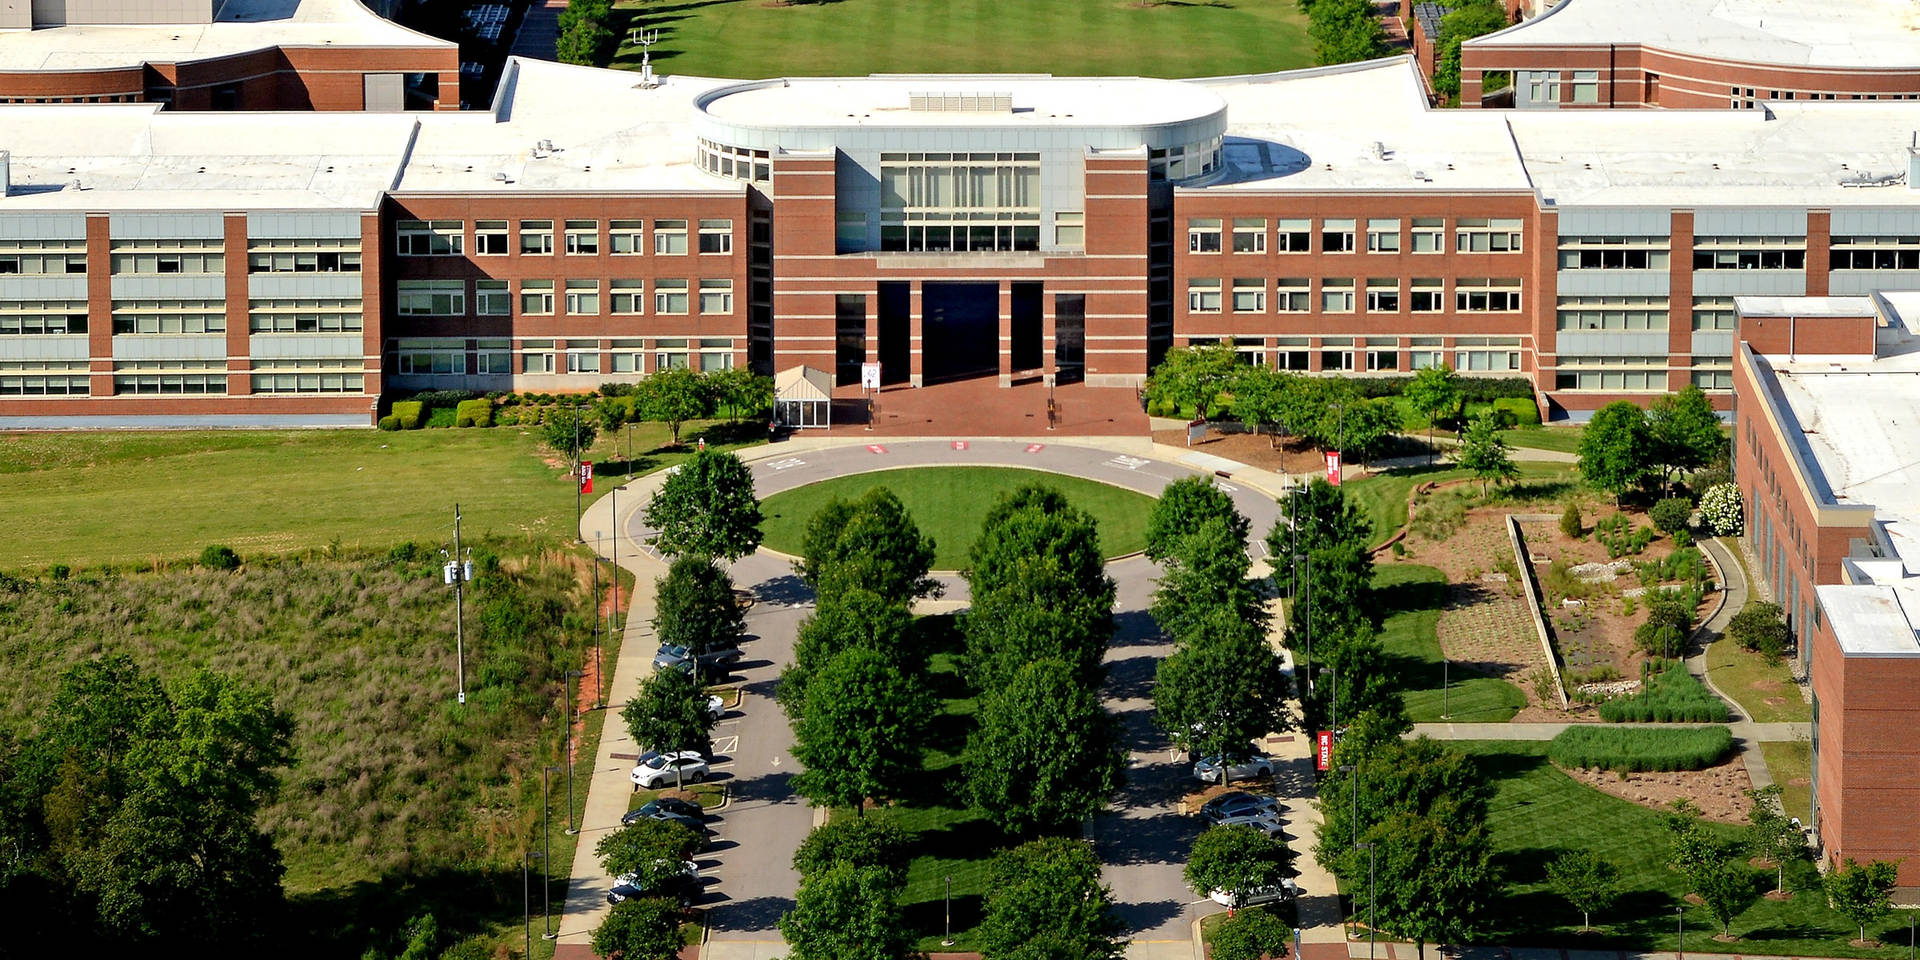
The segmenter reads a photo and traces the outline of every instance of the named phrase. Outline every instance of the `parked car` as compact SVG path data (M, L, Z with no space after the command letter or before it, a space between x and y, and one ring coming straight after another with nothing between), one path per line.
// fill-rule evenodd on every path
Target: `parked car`
M1277 819L1284 806L1277 798L1252 794L1240 791L1234 791L1219 795L1208 801L1201 809L1201 815L1210 822L1216 823L1231 817L1261 814Z
M1222 905L1236 908L1292 900L1297 896L1297 886L1291 878L1283 879L1278 884L1258 885L1235 891L1229 891L1216 888L1209 893L1209 899Z
M1273 773L1273 763L1270 757L1264 754L1254 754L1242 762L1228 765L1227 769L1231 780L1245 780L1260 777L1271 777ZM1193 773L1196 778L1207 783L1220 783L1222 765L1220 756L1211 756L1199 760L1194 766Z
M675 668L690 672L696 663L701 672L708 675L723 674L744 657L744 653L737 648L726 648L711 650L696 656L684 645L670 644L661 644L657 650L653 663L656 670Z
M726 711L724 700L719 695L709 695L706 703L707 711L710 717L716 720L720 718Z
M700 888L698 866L690 861L683 861L681 871L656 887L651 889L641 886L637 874L626 874L616 878L615 884L609 891L606 898L609 904L617 904L631 898L651 896L671 897L683 907L690 905L696 898Z
M699 804L671 797L662 797L651 801L639 808L626 813L622 819L623 826L642 819L662 819L679 821L703 829L705 820L704 810Z
M1275 813L1255 813L1224 818L1216 822L1213 826L1226 827L1242 825L1251 827L1271 837L1281 838L1284 827Z
M709 772L708 762L696 751L681 751L674 753L662 753L652 752L642 757L640 762L633 767L630 776L632 782L638 789L654 789L675 784L682 781L692 783L703 781Z

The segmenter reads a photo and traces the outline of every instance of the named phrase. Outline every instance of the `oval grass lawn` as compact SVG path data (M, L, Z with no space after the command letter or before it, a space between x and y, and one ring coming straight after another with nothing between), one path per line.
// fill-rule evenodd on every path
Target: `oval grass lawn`
M935 569L954 570L966 566L968 551L988 510L1009 492L1028 484L1040 484L1060 491L1072 505L1091 514L1096 521L1103 556L1111 558L1143 550L1147 516L1154 499L1109 484L1047 472L1001 467L923 467L895 469L834 478L773 495L762 501L764 545L773 550L799 555L808 521L832 496L853 499L875 487L886 486L900 499L922 532L935 538Z

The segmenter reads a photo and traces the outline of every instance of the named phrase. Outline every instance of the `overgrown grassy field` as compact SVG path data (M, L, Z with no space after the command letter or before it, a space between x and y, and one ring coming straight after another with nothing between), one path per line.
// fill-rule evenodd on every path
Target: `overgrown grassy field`
M8 534L0 551L0 570L44 568L49 565L146 564L194 555L208 543L224 543L248 557L338 545L381 549L401 540L451 541L453 504L462 507L464 535L573 535L575 487L530 430L503 428L388 432L361 430L28 433L0 435L0 501L9 504ZM635 424L630 445L623 435L603 437L590 456L614 477L660 469L688 455L683 448L668 449L665 424ZM712 423L685 431L685 441L710 432L709 443L733 440L750 432Z
M1487 913L1495 927L1482 942L1559 947L1574 943L1591 948L1672 951L1676 945L1675 906L1685 906L1685 952L1788 956L1874 957L1889 960L1905 956L1905 917L1897 915L1868 928L1868 936L1900 944L1869 951L1847 945L1855 930L1827 906L1811 862L1789 863L1786 885L1797 894L1785 901L1758 899L1731 923L1738 942L1715 942L1720 927L1705 907L1681 903L1685 880L1667 867L1669 843L1661 812L1604 794L1573 780L1546 761L1546 742L1461 741L1454 746L1474 756L1497 790L1488 815L1498 863L1505 876L1504 888ZM1617 864L1623 873L1622 895L1611 909L1593 915L1598 934L1575 934L1581 916L1547 888L1543 866L1563 849L1589 848ZM1730 842L1739 835L1735 826L1708 824L1715 834ZM1755 893L1772 888L1771 872L1755 871Z
M1349 495L1371 522L1373 529L1371 544L1376 546L1386 541L1407 522L1407 507L1414 488L1423 483L1466 479L1471 475L1442 458L1435 465L1395 469L1344 484ZM1556 496L1564 492L1558 484L1575 480L1570 464L1523 462L1519 466L1519 483L1524 493L1537 487ZM1553 486L1541 487L1542 482Z
M1434 568L1411 564L1384 564L1376 568L1373 584L1378 605L1385 615L1379 635L1390 661L1399 670L1408 714L1414 722L1439 722L1443 711L1442 680L1452 681L1444 697L1444 710L1456 722L1506 722L1526 704L1525 695L1517 686L1503 679L1473 675L1463 670L1444 671L1436 625L1446 598L1446 577Z
M820 0L622 0L616 13L616 30L623 42L613 66L638 69L642 52L629 35L638 28L659 34L651 53L656 70L671 74L749 78L789 75L863 76L872 73L943 73L1000 72L1075 75L1190 77L1273 71L1311 66L1314 58L1305 18L1292 0Z
M1699 770L1717 764L1732 748L1731 734L1727 727L1720 725L1690 728L1657 728L1587 725L1573 725L1550 740L1549 757L1560 766L1626 772Z
M586 565L581 559L531 540L476 542L478 574L466 606L466 706L455 703L453 599L440 579L439 556L427 549L254 559L232 572L177 565L163 571L13 581L0 596L0 730L30 730L66 667L102 653L125 653L157 677L172 678L205 667L266 687L294 718L296 762L283 775L280 799L261 814L285 861L291 906L282 939L293 956L351 957L385 941L412 915L432 911L447 942L475 935L510 940L520 926L520 854L540 830L540 768L560 761L562 671L579 667L594 639L586 616ZM565 878L571 861L563 773L554 782L552 876ZM591 757L601 715L590 714L582 749Z
M1759 655L1742 649L1734 642L1724 639L1707 644L1706 663L1709 676L1718 689L1735 700L1746 715L1756 722L1811 722L1811 708L1794 682L1788 666L1784 663L1769 665Z
M935 569L953 570L966 566L970 545L978 535L983 517L1004 495L1031 483L1058 489L1072 505L1094 516L1103 554L1111 558L1143 549L1147 515L1153 502L1149 497L1101 482L1031 470L991 467L923 467L897 469L834 478L770 496L762 502L764 545L789 554L800 554L808 521L832 496L853 499L876 487L887 487L899 498L922 532L935 540Z

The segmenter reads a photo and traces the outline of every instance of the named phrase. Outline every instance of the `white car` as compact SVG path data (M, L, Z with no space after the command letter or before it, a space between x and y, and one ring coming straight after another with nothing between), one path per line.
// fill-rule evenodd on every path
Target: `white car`
M1273 772L1273 762L1269 756L1262 754L1255 754L1240 763L1230 765L1228 769L1232 780L1247 780L1259 777L1270 777ZM1203 782L1210 783L1218 783L1221 779L1221 758L1216 755L1202 759L1196 763L1193 769L1194 776Z
M1283 879L1277 884L1253 886L1239 891L1229 891L1221 889L1214 889L1208 894L1209 899L1221 905L1236 908L1274 902L1280 902L1293 899L1297 894L1297 887L1293 879Z
M673 785L679 782L695 783L703 781L709 772L708 762L696 751L682 751L675 753L651 753L642 757L642 761L631 770L630 779L638 789L651 789Z
M1270 837L1283 838L1284 827L1276 814L1263 812L1223 818L1215 822L1215 826L1224 827L1245 825L1253 828Z
M710 717L717 720L725 713L726 708L724 704L724 700L718 695L708 695L706 703L707 711Z

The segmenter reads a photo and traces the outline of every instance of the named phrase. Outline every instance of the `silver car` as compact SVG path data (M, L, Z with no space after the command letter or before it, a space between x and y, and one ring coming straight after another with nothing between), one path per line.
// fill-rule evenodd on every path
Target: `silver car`
M1215 797L1204 804L1199 813L1210 822L1217 823L1228 818L1252 815L1259 815L1277 819L1285 805L1277 798L1238 791L1232 791Z
M1212 901L1228 907L1242 907L1291 900L1297 895L1297 887L1293 879L1282 879L1278 884L1258 885L1235 891L1213 889L1208 896Z
M1248 826L1276 839L1283 838L1283 825L1275 814L1262 813L1230 817L1217 821L1215 827Z
M1273 762L1269 756L1262 754L1254 754L1242 762L1228 765L1228 771L1232 780L1247 780L1259 777L1270 777L1273 773ZM1221 759L1218 755L1201 759L1195 765L1192 772L1196 778L1207 783L1221 783Z

